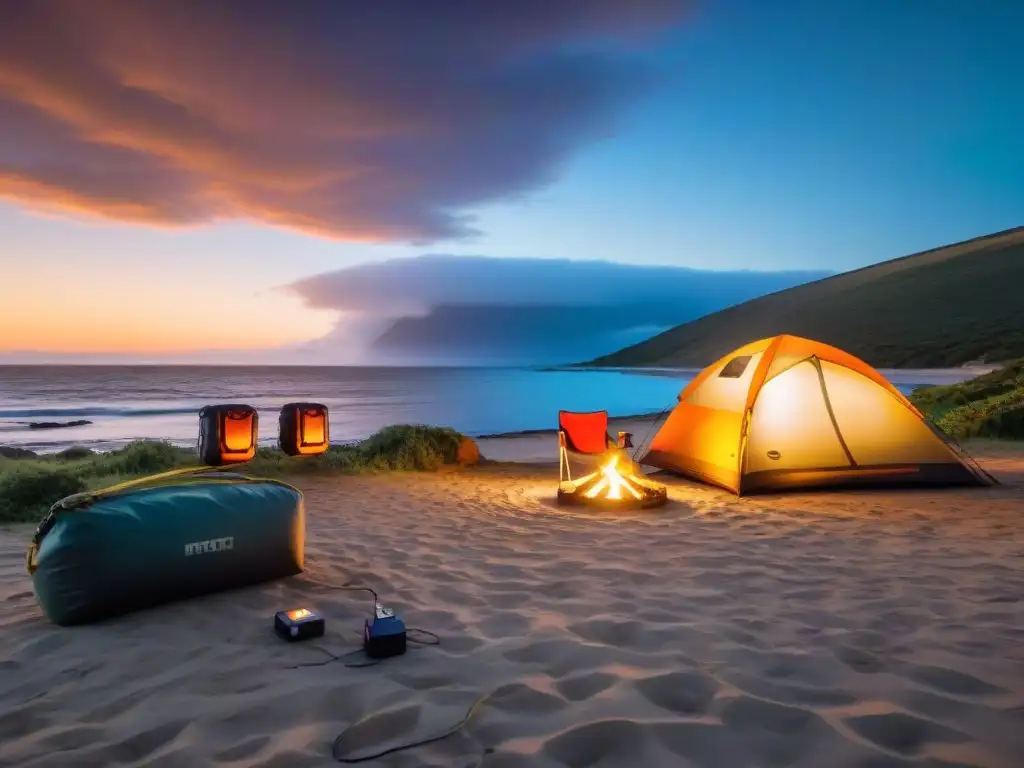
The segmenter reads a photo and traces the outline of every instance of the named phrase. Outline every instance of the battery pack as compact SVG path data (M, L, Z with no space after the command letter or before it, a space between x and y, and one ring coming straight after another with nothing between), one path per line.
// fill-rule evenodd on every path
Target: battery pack
M368 657L375 659L387 658L404 654L407 649L407 634L404 622L389 609L376 605L374 619L365 621L364 632L364 651Z
M324 636L325 630L325 621L323 617L305 608L276 612L274 619L274 630L283 639L292 642Z

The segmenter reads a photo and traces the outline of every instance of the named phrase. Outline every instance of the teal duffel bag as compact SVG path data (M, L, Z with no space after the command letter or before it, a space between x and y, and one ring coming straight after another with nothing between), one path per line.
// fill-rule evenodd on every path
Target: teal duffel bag
M173 471L95 492L74 495L56 503L39 527L28 552L27 563L37 597L47 617L59 626L87 623L163 603L297 574L303 569L305 521L302 493L285 483L203 468Z

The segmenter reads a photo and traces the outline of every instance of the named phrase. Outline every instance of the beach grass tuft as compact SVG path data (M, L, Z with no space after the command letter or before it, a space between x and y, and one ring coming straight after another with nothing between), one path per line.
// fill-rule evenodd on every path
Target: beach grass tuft
M950 436L957 439L981 438L1024 439L1024 358L1010 363L1000 369L959 384L918 388L910 396L911 401L939 427Z
M161 441L136 441L121 449L106 453L97 453L79 446L54 455L17 459L0 459L0 523L36 522L42 518L53 503L71 494L105 487L128 480L174 469L198 465L196 452ZM357 473L371 471L434 471L444 465L456 463L460 445L465 437L453 429L418 425L397 425L384 428L358 444L333 446L321 456L291 457L277 449L259 448L254 460L238 466L239 471L256 476L274 477L297 474Z

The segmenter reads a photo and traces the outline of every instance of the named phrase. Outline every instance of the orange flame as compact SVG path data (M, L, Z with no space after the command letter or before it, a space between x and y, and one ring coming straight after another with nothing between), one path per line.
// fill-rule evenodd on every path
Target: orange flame
M587 498L594 498L603 493L606 498L614 500L623 498L623 490L627 491L636 499L641 499L641 494L628 479L618 472L617 466L620 455L615 454L599 471L602 476L598 482L584 494Z

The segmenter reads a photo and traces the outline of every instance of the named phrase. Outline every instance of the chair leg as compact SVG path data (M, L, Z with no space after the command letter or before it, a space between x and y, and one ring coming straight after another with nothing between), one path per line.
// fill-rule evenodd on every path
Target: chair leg
M567 480L571 482L571 472L567 452L564 446L560 446L559 450L560 482Z

